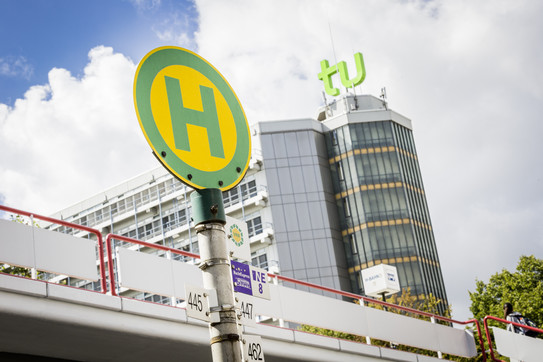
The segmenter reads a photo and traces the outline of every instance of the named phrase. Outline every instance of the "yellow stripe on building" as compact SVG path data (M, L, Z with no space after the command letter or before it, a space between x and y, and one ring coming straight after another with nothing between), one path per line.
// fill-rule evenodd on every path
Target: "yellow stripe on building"
M429 225L420 221L408 218L402 218L404 219L386 220L382 220L369 222L360 224L353 227L347 228L349 229L342 230L342 236L346 236L367 228L381 227L399 225L412 223L412 224L417 226L428 230L432 230L432 227Z
M439 268L439 263L435 261L426 258L414 256L405 256L403 257L396 257L380 259L374 260L367 263L363 263L349 268L347 272L352 273L371 267L375 265L384 264L394 264L405 263L415 261L420 261L426 264L432 265Z
M418 159L416 155L403 149L392 146L382 146L384 147L365 148L361 148L350 150L341 154L336 156L329 159L329 163L332 164L348 157L355 155L372 153L376 153L393 152L397 150L401 154L414 159L414 161Z

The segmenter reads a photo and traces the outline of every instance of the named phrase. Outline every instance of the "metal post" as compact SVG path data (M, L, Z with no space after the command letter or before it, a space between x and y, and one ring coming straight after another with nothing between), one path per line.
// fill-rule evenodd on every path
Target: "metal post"
M443 355L441 351L437 351L438 357L439 359L443 359ZM436 320L434 316L432 316L431 319L431 323L436 324Z
M201 262L200 267L203 272L204 289L215 289L217 293L218 306L212 308L212 312L219 312L220 322L209 324L212 358L214 362L242 362L242 356L237 321L230 264L228 256L224 226L226 222L222 194L219 189L197 190L191 194L191 200L193 211L193 219L196 226Z
M34 266L35 267L31 268L31 279L32 279L36 280L38 277L37 270L35 266L36 264L35 252L34 254ZM30 224L32 228L33 242L33 247L35 251L35 247L34 228L37 226L35 226L33 214L31 214L30 217Z
M382 292L381 294L382 298L382 301L385 302L386 302L386 292ZM383 305L383 309L386 311L388 311L388 307L385 305Z

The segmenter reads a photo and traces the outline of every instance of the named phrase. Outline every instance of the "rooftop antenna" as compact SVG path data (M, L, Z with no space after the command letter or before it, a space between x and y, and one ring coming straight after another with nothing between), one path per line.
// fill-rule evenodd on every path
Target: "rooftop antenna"
M329 31L331 43L333 53L334 57L334 61L337 66L338 63L336 55L334 43L333 36L331 28L331 25L329 21L328 23L329 27ZM346 93L349 91L347 90L349 89L345 88Z
M329 31L331 42L333 52L334 56L334 61L336 65L338 64L335 49L334 44L332 31L330 22L328 22L329 27ZM348 114L349 112L347 98L348 97L343 97L343 101L345 110ZM346 93L348 93L348 89L345 89Z
M335 64L337 64L337 60L336 55L334 44L333 37L332 33L331 26L330 22L328 22L329 28L329 32L331 43L333 53L334 57Z
M381 92L380 97L383 101L384 106L386 110L388 110L387 101L386 87L382 87L384 88L381 88Z
M353 84L352 90L353 88L354 102L354 106L355 110L358 110L359 108L357 96L356 91L356 85ZM355 53L354 48L352 51L353 55Z
M325 112L327 116L331 116L332 114L331 110L328 104L326 94L323 90L322 92L322 95L324 100L325 108Z

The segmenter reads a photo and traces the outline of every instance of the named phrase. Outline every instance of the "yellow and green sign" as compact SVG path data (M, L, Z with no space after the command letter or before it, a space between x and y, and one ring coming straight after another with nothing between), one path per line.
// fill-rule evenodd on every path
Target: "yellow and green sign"
M234 244L239 247L243 245L244 241L244 237L243 232L237 224L233 224L230 228L230 232L231 238Z
M325 59L320 62L321 67L321 71L318 75L318 79L323 81L326 93L332 96L336 96L340 94L340 90L334 87L332 77L335 74L339 72L342 85L347 89L352 88L362 83L365 79L366 73L364 62L362 54L358 52L354 54L355 64L357 73L355 77L351 79L348 74L347 65L345 61L340 61L337 65L330 66L328 60Z
M224 191L232 188L240 182L247 171L250 159L251 141L249 127L242 107L236 95L224 77L213 66L200 56L186 49L168 46L154 49L143 58L137 69L134 84L134 100L139 123L146 138L154 153L163 165L174 175L189 186L199 189L214 188Z

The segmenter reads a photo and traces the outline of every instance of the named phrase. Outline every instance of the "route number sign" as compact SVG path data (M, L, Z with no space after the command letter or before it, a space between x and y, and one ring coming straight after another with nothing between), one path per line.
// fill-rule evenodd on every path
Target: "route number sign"
M253 296L269 300L270 296L269 284L267 281L267 271L263 269L232 260L231 259L232 274L234 289L235 292L242 293Z
M186 298L185 305L187 316L189 317L208 322L218 322L220 321L218 313L211 313L209 303L212 299L217 305L217 300L216 291L197 287L189 285L185 285Z
M251 277L252 295L258 297L265 299L270 300L270 294L269 285L267 279L267 271L263 269L258 268L251 266Z
M264 354L262 347L262 339L260 336L248 335L244 335L243 338L242 348L244 360L249 361L258 361L263 362L265 361Z
M256 318L253 301L251 297L247 295L238 293L235 297L236 299L236 310L238 310L239 322L240 324L251 327L256 327Z

